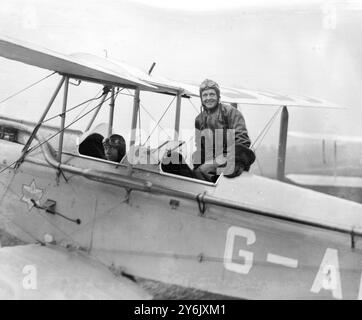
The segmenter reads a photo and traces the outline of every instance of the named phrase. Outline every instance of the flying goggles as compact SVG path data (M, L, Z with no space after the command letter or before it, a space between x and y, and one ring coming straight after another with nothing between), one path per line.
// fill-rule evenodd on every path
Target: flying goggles
M119 135L113 134L115 135L112 135L108 138L104 138L102 142L105 147L107 146L114 147L119 147L124 145L125 143L125 142L124 138Z

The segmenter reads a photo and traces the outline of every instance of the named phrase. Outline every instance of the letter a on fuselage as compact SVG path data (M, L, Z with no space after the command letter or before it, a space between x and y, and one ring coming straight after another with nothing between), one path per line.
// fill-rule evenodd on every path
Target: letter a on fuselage
M338 251L335 249L327 248L319 269L312 286L311 292L315 293L319 293L321 289L327 290L331 291L334 298L338 299L342 299L342 295L340 273L338 255Z

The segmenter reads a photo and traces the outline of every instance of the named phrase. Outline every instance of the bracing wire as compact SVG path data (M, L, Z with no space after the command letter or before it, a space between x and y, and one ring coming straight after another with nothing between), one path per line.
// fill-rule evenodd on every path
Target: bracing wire
M94 98L88 100L78 105L77 105L66 111L66 114L68 111L72 111L74 109L79 107L84 104L88 102L88 103L78 114L72 121L77 120L80 115L89 105L92 101L99 100L104 94L104 93L98 97L96 96L104 89L101 89ZM120 94L123 89L124 91L124 88L120 89L119 89L116 94ZM109 100L109 98L104 101L104 102ZM63 114L59 114L58 116L62 115Z
M93 99L98 99L97 96L101 93L103 89L101 88L98 92L94 97L95 98L88 100L87 106L86 104L82 109L77 115L77 116L74 117L72 121L76 119L83 113L85 109L89 107L90 103L94 100ZM100 98L102 95L99 97Z
M157 122L157 121L147 109L140 101L140 106L147 114L153 121ZM169 139L173 139L172 138L163 127L159 124L158 123L159 128L167 135ZM127 90L129 91L128 88ZM124 94L123 92L122 94Z
M144 104L140 104L141 107L153 121L157 122L157 121L152 115L143 105ZM167 135L169 139L172 139L165 129L159 124L158 123L159 128Z
M201 113L199 112L201 111L197 109L197 108L193 103L191 99L192 98L188 99L188 100L193 107L197 114Z
M34 151L62 132L67 129L72 125L90 113L97 108L101 107L102 104L98 104L86 113L77 119L73 120L71 123L64 127L64 129L60 130L45 140L29 149L27 152L27 154L28 154ZM0 171L0 174L13 166L18 160L19 159L16 160L4 168ZM103 102L105 102L110 99L112 98L110 97L109 97ZM114 94L117 96L119 92L118 92Z
M64 129L60 130L53 135L48 138L39 144L33 147L28 150L28 153L32 152L39 147L53 138L62 132L66 129L67 129L72 125L90 113L96 109L101 107L102 105L102 103L100 103L94 107L87 112L83 115L76 119L71 122L71 123L64 127ZM111 96L106 99L105 99L103 103L111 99ZM118 95L118 91L115 95L116 96ZM103 96L105 94L104 92ZM1 170L0 172L1 174Z
M277 116L280 112L282 109L282 107L279 107L277 111L275 112L266 125L259 134L251 146L252 149L254 147L254 152L259 147L262 141L271 127ZM260 140L259 144L255 147L253 146L255 146L258 141L259 140Z
M176 97L175 95L173 98L160 118L158 122L157 122L155 126L149 135L146 140L143 144L144 145L145 145L153 133L154 131L157 127L167 112L171 106Z
M5 102L13 98L23 92L29 89L39 83L50 77L56 73L57 72L52 72L52 73L44 77L28 86L16 92L4 99L0 101L0 104Z
M44 120L42 123L43 124L56 118L64 115L71 111L72 111L81 106L87 103L88 103L82 110L72 121L78 117L84 110L84 109L88 107L90 102L97 100L98 100L104 95L102 94L101 96L92 98L85 101L67 110L63 113L58 114L49 118ZM99 94L98 92L97 96Z

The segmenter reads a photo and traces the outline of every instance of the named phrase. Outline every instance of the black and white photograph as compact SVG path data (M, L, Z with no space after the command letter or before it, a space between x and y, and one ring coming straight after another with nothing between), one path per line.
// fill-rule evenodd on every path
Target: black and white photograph
M130 312L134 317L209 316L228 317L227 300L361 300L362 294L362 0L82 0L0 0L0 300L137 300ZM157 300L190 300L175 307L157 304Z

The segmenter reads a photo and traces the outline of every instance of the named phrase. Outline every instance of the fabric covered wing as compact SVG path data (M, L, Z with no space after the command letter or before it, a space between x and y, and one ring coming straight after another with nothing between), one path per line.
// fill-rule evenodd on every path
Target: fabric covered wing
M93 81L117 84L120 86L137 86L143 90L174 94L180 93L190 96L199 96L199 88L197 84L172 80L161 76L150 75L143 70L115 60L101 57L86 53L77 53L70 55L61 54L39 46L1 36L0 39L0 56L42 68L56 71L62 74L66 74ZM253 90L240 87L229 87L221 86L221 101L228 103L259 105L286 106L324 108L341 108L340 106L320 99L302 96L281 94L263 90Z
M103 264L90 258L87 254L74 251L71 252L64 248L52 246L44 246L32 244L28 245L9 247L4 247L0 249L0 299L131 299L150 299L151 296L129 279L122 277L116 277Z
M150 75L143 70L114 59L105 58L86 53L74 53L72 56L86 63L94 64L105 69L128 74L138 79L147 83L152 87L144 90L162 92L173 94L180 93L195 97L199 97L199 85L173 80L157 75ZM265 105L280 106L282 105L300 107L327 108L341 108L332 103L316 98L287 95L263 90L254 90L243 88L234 88L221 86L221 98L222 102L231 103L257 105Z
M133 86L138 86L143 89L151 87L152 86L125 72L123 73L118 70L111 70L89 62L80 60L75 57L57 52L32 44L22 41L12 39L2 36L0 38L0 56L6 58L42 68L55 71L60 73L65 74L98 82L107 82L120 85Z
M254 90L243 88L234 88L221 86L221 101L228 103L259 105L266 105L279 106L283 105L295 107L330 108L335 108L339 109L342 107L327 101L315 98L295 95L288 95L262 90ZM113 70L122 73L127 73L151 85L153 87L145 90L174 94L179 92L190 96L199 97L199 85L173 80L157 75L150 75L143 70L119 61L112 59L104 58L85 53L77 53L71 55L85 62L93 63L106 69Z
M321 99L303 96L284 94L262 90L255 90L239 87L230 87L220 86L221 96L221 101L228 103L256 105L265 105L278 106L299 107L322 108L343 109L341 106ZM195 84L179 83L179 85L185 88L187 94L194 96L199 96L199 86Z

